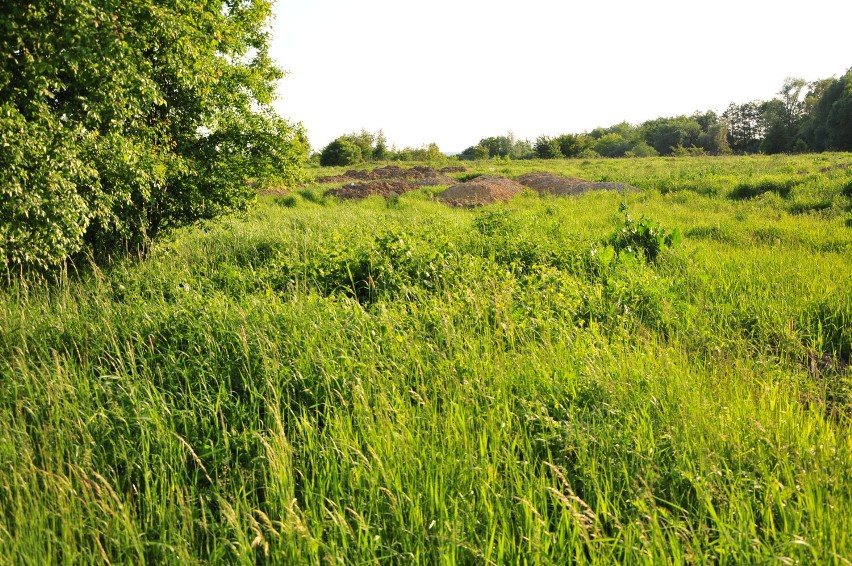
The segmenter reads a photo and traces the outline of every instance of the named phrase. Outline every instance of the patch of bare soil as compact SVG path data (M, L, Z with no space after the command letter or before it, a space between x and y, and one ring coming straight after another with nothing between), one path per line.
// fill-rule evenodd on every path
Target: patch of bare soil
M395 196L425 186L451 185L457 183L457 180L447 175L446 172L455 172L456 168L446 168L439 170L430 167L416 166L408 169L392 165L371 170L359 171L353 170L347 171L344 175L325 177L317 179L317 183L343 183L342 186L329 190L326 194L345 199L360 199L375 195L382 196L386 198Z
M517 178L518 182L532 189L540 194L557 195L580 195L589 191L606 191L631 192L640 190L635 187L626 183L601 182L589 181L575 177L563 177L549 173L528 173Z
M388 198L396 196L415 189L421 186L412 181L401 179L392 179L390 180L379 180L366 182L345 184L341 187L328 190L325 194L343 199L362 199L367 197L376 195Z
M472 207L507 201L524 190L524 186L508 178L492 176L480 176L466 182L452 186L438 196L439 200L450 206L463 207Z
M518 177L517 181L523 185L532 189L541 194L566 195L580 195L591 190L606 190L622 192L637 191L637 188L626 183L614 182L594 182L578 178L560 176L549 173L533 172Z
M837 164L830 166L824 167L820 169L820 172L825 173L829 172L833 170L844 170L848 169L852 167L852 163L840 163L842 164Z
M259 195L264 195L285 196L291 192L291 189L287 187L269 187L271 188L259 189L258 192Z
M421 185L451 184L457 181L447 176L446 173L466 171L464 167L445 167L439 170L431 167L419 166L408 168L392 165L363 171L349 170L344 175L321 177L316 180L317 183L348 183L354 181L371 181L389 179L424 180Z

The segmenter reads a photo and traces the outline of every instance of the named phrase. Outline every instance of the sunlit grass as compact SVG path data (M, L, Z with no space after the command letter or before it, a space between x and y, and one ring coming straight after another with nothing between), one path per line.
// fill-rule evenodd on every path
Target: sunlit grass
M305 187L285 203L266 196L250 214L187 230L158 245L148 260L72 272L52 285L12 280L0 297L0 562L33 564L111 562L342 563L850 563L852 536L843 519L852 516L852 376L852 289L849 169L825 168L852 161L848 153L819 156L475 163L471 170L516 176L534 170L635 184L637 194L591 193L575 199L529 195L480 211L448 209L434 200L435 188L355 203L324 199L322 186ZM663 251L654 263L628 253L608 258L605 241L623 222L622 203L634 218L644 216L685 235L680 245ZM790 191L731 196L739 186L783 186L794 178Z

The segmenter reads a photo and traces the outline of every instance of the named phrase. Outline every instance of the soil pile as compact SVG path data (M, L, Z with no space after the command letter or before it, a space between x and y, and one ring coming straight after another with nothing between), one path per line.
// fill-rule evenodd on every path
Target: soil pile
M430 167L416 166L408 169L392 165L364 171L351 170L340 176L330 176L317 179L316 183L345 183L341 186L330 190L326 194L344 199L361 199L376 195L388 198L425 186L450 185L457 183L456 179L445 174L450 171L454 172L457 168L446 168L439 170Z
M329 189L325 194L347 200L360 199L376 195L388 198L393 197L418 188L421 186L412 181L401 179L381 180L360 183L352 183L346 184L338 188Z
M316 180L317 183L350 183L354 181L396 180L400 179L420 181L420 185L452 184L457 181L445 173L466 171L464 167L446 167L439 170L424 166L416 166L407 169L399 166L389 165L387 166L364 171L350 170L342 175L321 177Z
M606 190L622 192L637 191L637 188L626 183L614 182L594 182L578 178L558 176L550 173L536 172L523 175L517 178L518 183L530 188L541 194L566 195L579 195L592 190Z
M472 207L507 201L524 190L524 186L508 178L491 176L480 176L466 182L452 186L438 196L439 200L451 206L462 207Z

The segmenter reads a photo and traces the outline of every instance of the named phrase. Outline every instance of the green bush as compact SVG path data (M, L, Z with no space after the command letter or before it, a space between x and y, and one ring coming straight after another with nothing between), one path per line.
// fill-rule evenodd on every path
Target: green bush
M245 207L256 194L248 181L271 179L283 184L299 181L308 146L303 131L272 113L270 106L281 71L269 59L267 25L272 6L264 0L249 0L237 4L192 3L166 8L153 0L141 0L117 10L103 0L79 0L54 10L43 3L14 3L3 9L0 39L0 267L51 270L71 256L86 251L99 255L145 247L159 232Z
M609 237L606 243L614 248L614 251L619 253L626 252L630 254L642 254L649 262L654 262L664 249L678 245L682 241L682 236L679 230L667 231L661 227L659 223L643 217L638 221L633 220L627 212L626 207L622 205L620 209L624 216L623 225Z
M537 156L542 159L555 159L563 157L560 144L559 138L551 138L548 136L538 136L534 145L534 150Z
M328 144L322 151L320 157L320 164L323 166L346 166L356 164L363 161L362 152L361 148L357 145L346 139L341 137Z

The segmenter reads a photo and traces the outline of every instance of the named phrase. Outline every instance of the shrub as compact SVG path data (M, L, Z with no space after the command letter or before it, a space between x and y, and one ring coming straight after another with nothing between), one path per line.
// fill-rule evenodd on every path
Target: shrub
M626 208L623 204L619 209L624 215L623 225L607 239L606 244L611 245L616 252L641 253L649 262L654 262L662 250L679 244L682 238L679 228L669 232L662 228L660 224L644 217L637 221L633 220L627 212Z
M328 144L322 151L320 157L320 164L323 166L345 166L359 163L363 160L361 148L350 141L341 137Z
M563 157L558 138L551 138L548 136L539 136L536 140L534 147L535 152L537 156L542 159L555 159Z

